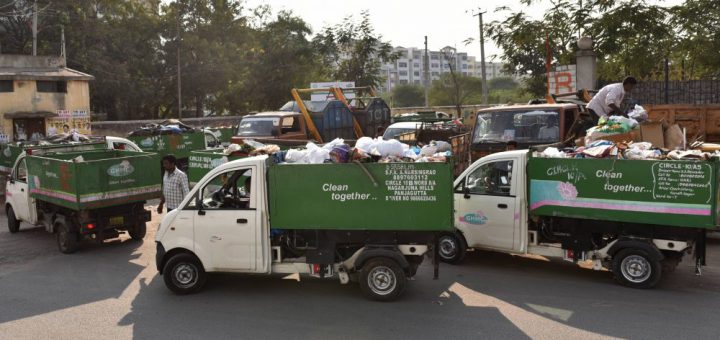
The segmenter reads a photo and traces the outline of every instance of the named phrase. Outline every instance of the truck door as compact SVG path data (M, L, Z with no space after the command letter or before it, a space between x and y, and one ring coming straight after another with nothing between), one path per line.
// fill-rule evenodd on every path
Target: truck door
M476 166L460 183L455 189L456 227L464 233L468 246L504 250L513 250L516 228L516 201L513 174L517 172L514 165L516 161L509 159L505 160L497 160Z
M194 236L196 246L203 247L202 252L213 262L205 264L208 269L231 271L252 272L258 268L259 259L256 252L258 245L257 237L261 223L259 212L261 204L257 199L259 190L256 175L256 166L241 169L228 171L220 174L204 185L199 191L201 207L194 218Z
M29 200L28 175L26 163L26 159L22 157L16 164L12 172L10 180L7 185L6 192L17 219L32 223L35 222L30 220L30 204Z

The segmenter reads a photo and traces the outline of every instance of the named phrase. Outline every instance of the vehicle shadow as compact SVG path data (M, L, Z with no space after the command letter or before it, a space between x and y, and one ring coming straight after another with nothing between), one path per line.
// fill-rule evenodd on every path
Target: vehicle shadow
M552 261L484 251L470 252L462 266L443 266L443 275L459 284L461 289L450 289L450 293L471 301L476 300L510 310L502 315L518 313L535 320L536 327L548 329L556 328L570 332L587 332L587 336L598 335L627 338L650 338L647 327L637 325L652 325L653 333L669 338L695 337L700 338L716 333L716 324L720 319L714 312L720 303L720 266L716 261L720 260L720 242L712 239L709 243L708 265L703 276L695 276L692 261L685 261L672 273L668 273L657 289L643 290L627 288L616 284L611 272L589 270L561 260ZM532 337L543 336L532 332L535 328L525 328L513 320L515 324ZM682 310L694 312L682 314Z
M24 228L17 233L0 232L0 310L0 323L26 318L119 296L145 267L134 262L141 256L139 250L142 243L127 239L110 241L103 244L84 243L78 252L68 255L59 253L53 235L45 232L42 228Z
M122 326L132 325L134 337L139 339L160 337L177 339L206 337L221 338L253 338L332 339L343 338L356 339L381 338L404 339L431 338L446 339L488 336L516 339L528 337L509 322L493 307L468 307L455 297L439 302L438 297L425 295L423 285L416 285L421 282L438 285L426 274L410 282L404 296L398 301L386 303L365 300L356 284L340 285L336 280L304 278L298 281L280 276L223 275L211 275L203 291L195 295L183 296L175 295L165 288L162 276L156 275L151 279L142 281L139 293L132 303L131 311L118 323Z

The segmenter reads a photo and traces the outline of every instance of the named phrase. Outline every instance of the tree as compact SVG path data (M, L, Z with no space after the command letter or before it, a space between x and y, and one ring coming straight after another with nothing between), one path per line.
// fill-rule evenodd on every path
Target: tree
M462 116L462 105L466 103L474 95L478 92L482 92L482 82L480 79L459 74L456 69L458 64L455 49L447 47L440 51L445 65L450 71L442 75L441 79L435 81L432 86L433 92L431 98L437 105L451 105L455 106L458 118ZM447 104L437 104L442 102Z
M578 32L593 37L596 43L596 51L599 61L599 80L615 80L627 74L633 74L640 77L648 76L654 72L657 66L672 49L673 29L668 23L668 11L662 7L648 4L644 1L625 0L619 1L598 0L590 1L578 1L559 0L550 2L554 5L538 20L531 19L522 11L509 14L504 20L491 22L486 29L488 35L503 51L502 59L506 62L506 72L526 76L523 81L525 90L540 97L546 93L546 66L548 46L552 55L551 63L565 65L574 63L577 36ZM535 0L521 0L527 5L538 1ZM497 11L504 12L508 8L500 7Z
M674 54L676 60L683 64L687 61L687 77L697 77L720 76L720 58L717 57L720 50L720 7L715 0L687 0L682 5L671 8L672 15L671 24L678 29L678 48Z
M519 85L514 78L510 77L496 77L488 80L488 86L489 90L513 90L518 89Z
M416 85L399 85L394 88L392 96L393 96L394 106L399 107L417 107L424 106L425 101L424 98L424 88Z
M356 22L352 16L346 17L341 24L324 28L312 41L322 57L325 65L333 65L329 76L334 80L354 81L357 86L379 86L384 80L380 73L382 63L396 60L397 56L392 51L392 47L389 43L382 40L382 35L376 34L370 21L369 12L362 11L360 23Z
M307 23L300 18L287 11L281 11L274 20L265 24L255 32L255 40L258 46L255 58L253 58L246 94L250 98L249 105L255 109L264 110L270 109L275 110L288 101L290 90L295 87L308 87L311 82L324 78L329 72L319 59L308 36L312 33Z
M429 97L430 105L435 106L453 106L462 108L464 104L481 102L482 98L482 80L478 78L456 74L455 81L450 73L440 75L440 79L434 80L430 89Z

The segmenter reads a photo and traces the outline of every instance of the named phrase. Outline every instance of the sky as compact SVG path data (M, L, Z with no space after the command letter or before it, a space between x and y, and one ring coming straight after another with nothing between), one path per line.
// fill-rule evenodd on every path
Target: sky
M522 8L533 17L541 17L545 10L550 7L549 1L542 1L529 7L520 4L520 0L499 0L489 1L467 0L350 0L339 1L320 0L246 0L246 5L252 7L262 4L269 4L275 11L283 9L291 10L310 24L315 33L325 26L339 24L347 15L354 15L358 18L361 11L368 9L374 29L394 46L413 47L423 47L424 35L428 35L428 45L431 50L438 50L446 46L456 47L460 51L475 56L480 56L478 18L472 16L471 11L480 8L487 12L484 16L484 21L502 20L507 16L507 12L496 13L495 9L500 6L508 6L513 12ZM485 52L488 59L502 52L486 38ZM669 5L682 4L682 0L649 1ZM466 45L462 42L471 37L476 39L471 45Z

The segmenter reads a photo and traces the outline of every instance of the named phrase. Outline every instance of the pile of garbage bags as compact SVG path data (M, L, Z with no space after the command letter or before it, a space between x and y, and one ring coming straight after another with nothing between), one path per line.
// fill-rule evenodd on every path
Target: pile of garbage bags
M174 119L170 119L158 124L154 123L145 125L140 128L133 131L128 134L128 136L151 136L155 135L178 134L189 133L196 132L196 129L183 123L178 120Z
M417 147L411 147L394 139L386 140L379 138L374 139L367 137L359 138L353 148L341 139L336 139L322 146L309 142L304 149L294 149L275 154L278 162L301 164L344 163L356 162L369 163L376 162L380 163L411 162L446 162L448 157L452 156L451 146L448 142L435 141L421 148Z
M617 143L605 140L598 140L586 146L559 149L554 147L547 148L541 152L537 152L534 156L544 158L567 158L612 159L647 160L707 160L713 158L720 158L720 151L708 152L700 150L670 150L658 148L647 142L621 142Z
M365 163L416 162L446 162L448 157L452 156L451 144L441 141L434 141L422 147L413 147L393 139L387 140L380 138L373 139L368 137L359 138L354 147L346 144L344 140L339 138L320 146L311 142L303 148L299 148L287 150L282 150L276 145L267 145L251 140L244 140L242 145L232 144L222 151L226 156L243 156L272 155L276 163L307 164L342 163L361 162Z

